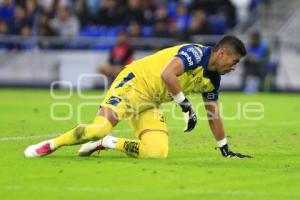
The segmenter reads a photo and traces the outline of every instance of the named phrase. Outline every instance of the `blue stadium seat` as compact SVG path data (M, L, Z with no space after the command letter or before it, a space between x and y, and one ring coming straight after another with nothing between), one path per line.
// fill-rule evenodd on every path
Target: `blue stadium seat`
M149 37L153 36L154 30L155 29L151 26L143 26L142 29L142 35L145 37Z
M112 26L108 28L107 29L106 36L113 37L117 37L119 30L117 26Z
M83 27L80 31L80 36L97 37L101 36L105 36L107 33L107 28L104 26L91 26L90 25Z

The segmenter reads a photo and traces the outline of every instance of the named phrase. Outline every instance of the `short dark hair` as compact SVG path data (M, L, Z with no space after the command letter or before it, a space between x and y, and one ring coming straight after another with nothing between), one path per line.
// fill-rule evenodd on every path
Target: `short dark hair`
M247 53L247 51L245 47L243 42L235 36L231 35L226 35L228 36L224 36L220 41L219 40L213 48L213 51L216 51L220 49L221 48L227 47L234 51L236 53L240 54L241 56L245 56Z

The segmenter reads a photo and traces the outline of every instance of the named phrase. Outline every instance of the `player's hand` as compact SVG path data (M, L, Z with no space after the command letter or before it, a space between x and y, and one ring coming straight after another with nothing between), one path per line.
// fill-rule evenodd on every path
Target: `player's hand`
M230 150L228 146L228 144L226 144L223 146L218 148L220 149L222 154L224 157L235 158L253 158L253 157L249 155L245 155L240 153L235 153L231 151Z
M197 117L194 111L193 111L191 103L189 102L187 98L185 98L184 101L179 104L181 107L183 114L184 112L184 117L186 125L184 129L184 132L188 132L192 130L193 130L196 125L197 121Z

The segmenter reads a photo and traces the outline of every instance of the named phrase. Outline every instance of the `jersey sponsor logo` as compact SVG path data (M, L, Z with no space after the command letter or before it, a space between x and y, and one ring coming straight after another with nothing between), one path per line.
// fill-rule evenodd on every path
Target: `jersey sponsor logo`
M189 47L187 50L187 51L192 53L196 59L197 64L198 63L201 62L203 54L202 50L198 47Z
M186 58L188 62L189 66L193 66L194 65L191 55L190 57L188 53L184 51L180 51L179 54L180 54L186 57Z
M215 100L216 98L216 94L211 92L209 94L208 92L206 98L209 100Z
M114 105L112 106L116 106L121 102L121 98L115 96L111 96L107 101L106 103L109 104Z
M203 78L201 77L196 77L195 82L194 80L195 84L200 84L201 83Z
M203 85L200 89L200 92L205 92L207 90L208 86L207 85Z
M196 73L191 73L192 78L193 77L196 77Z

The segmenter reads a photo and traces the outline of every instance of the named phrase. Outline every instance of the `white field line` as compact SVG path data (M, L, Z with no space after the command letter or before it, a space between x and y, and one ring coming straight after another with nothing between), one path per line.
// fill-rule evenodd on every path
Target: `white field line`
M39 135L23 136L14 136L4 137L0 137L0 142L2 141L6 141L21 140L37 139L44 138L49 138L57 136L59 134L45 134L43 135Z
M38 186L40 187L34 186L29 186L11 185L9 186L0 186L0 190L17 191L27 190L43 192L78 192L83 193L87 192L100 193L110 193L114 192L131 193L143 193L147 192L154 193L160 192L170 194L177 194L175 193L182 194L182 193L189 194L218 195L225 196L223 195L232 196L279 196L300 197L300 193L280 192L260 192L250 191L228 190L210 190L184 189L152 189L130 188L116 188L94 187L76 187L72 186L60 187Z
M3 141L23 140L37 139L46 138L51 138L59 135L59 133L54 133L56 134L46 134L27 136L9 136L1 137L0 135L0 142ZM262 125L265 126L277 126L290 125L294 125L299 124L300 126L300 121L280 121L282 122L267 123ZM259 126L263 126L260 124L241 124L235 123L237 124L232 124L226 123L229 124L225 126L228 128L253 128ZM125 129L121 130L115 130L111 131L114 133L119 132L130 132L133 130L131 129ZM173 126L168 128L171 130L176 130L182 128L183 130L183 127L181 126Z
M23 136L12 136L4 137L0 137L0 142L3 141L20 140L28 140L32 139L49 138L55 137L61 134L59 133L55 133L53 134L43 134L39 135ZM131 129L126 129L122 130L115 130L112 132L128 132L133 130Z
M255 124L248 123L248 124L231 123L230 125L230 122L226 122L226 126L224 127L244 128L242 127L247 128L251 128L261 126L281 126L296 125L300 125L300 121L282 121L278 122L264 123L263 124L259 123Z

